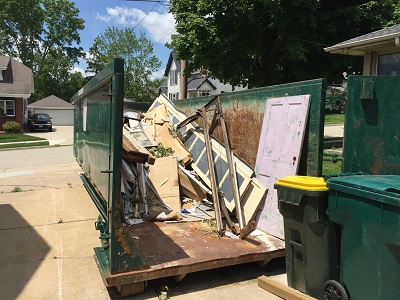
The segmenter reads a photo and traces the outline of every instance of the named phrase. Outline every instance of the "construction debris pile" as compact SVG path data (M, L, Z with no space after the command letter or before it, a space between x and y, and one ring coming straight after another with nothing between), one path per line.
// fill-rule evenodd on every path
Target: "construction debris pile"
M234 238L244 238L256 228L254 220L258 209L267 192L266 188L255 178L254 171L231 152L228 134L219 99L216 97L190 117L184 116L164 95L160 95L153 103L146 113L124 111L123 148L121 187L126 224L130 226L143 222L143 218L159 221L178 221L182 222L208 220L215 224L215 231L218 235L227 234ZM224 143L219 142L211 135L217 126L222 131ZM211 115L212 122L207 121Z

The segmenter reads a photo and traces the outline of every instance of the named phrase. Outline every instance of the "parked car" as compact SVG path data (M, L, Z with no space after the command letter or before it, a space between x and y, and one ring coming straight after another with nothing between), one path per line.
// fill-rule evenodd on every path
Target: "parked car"
M44 130L45 129L49 131L50 133L52 130L52 123L51 119L52 119L49 115L44 113L39 113L41 114L35 114L29 119L28 120L28 127L30 131L34 131L35 130L40 129Z

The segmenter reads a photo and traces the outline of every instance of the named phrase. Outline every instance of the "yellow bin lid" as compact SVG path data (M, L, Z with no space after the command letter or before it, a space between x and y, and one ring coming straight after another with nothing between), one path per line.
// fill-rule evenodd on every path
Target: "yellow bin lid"
M325 191L329 190L326 185L326 184L325 180L321 177L303 176L289 176L282 178L278 178L276 185L284 186L289 187L305 190L316 191Z

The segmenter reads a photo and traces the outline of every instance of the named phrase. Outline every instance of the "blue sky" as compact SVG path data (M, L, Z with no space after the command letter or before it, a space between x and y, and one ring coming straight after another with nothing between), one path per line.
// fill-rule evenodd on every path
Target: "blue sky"
M170 51L164 44L171 41L171 34L175 33L175 22L173 16L168 11L168 7L158 2L154 2L153 0L141 1L113 0L69 0L75 3L75 7L80 10L79 17L85 20L85 29L80 31L81 39L81 45L86 53L92 45L96 36L103 34L108 27L112 27L123 28L128 27L135 28L135 33L139 35L140 31L145 33L148 39L152 41L154 49L154 55L162 61L161 69L153 75L158 78L162 77L169 57ZM84 71L87 67L83 60L74 68L78 71ZM159 1L163 3L167 3L167 1Z

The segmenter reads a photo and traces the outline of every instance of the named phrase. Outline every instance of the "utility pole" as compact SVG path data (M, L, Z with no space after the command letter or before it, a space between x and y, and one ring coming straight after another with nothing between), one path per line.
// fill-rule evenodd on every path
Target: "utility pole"
M183 75L186 67L186 62L185 60L181 60L181 64L180 81L180 92L179 99L186 99L187 97L187 77Z

